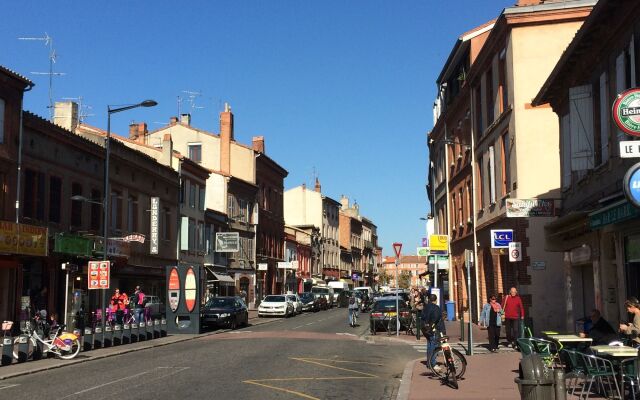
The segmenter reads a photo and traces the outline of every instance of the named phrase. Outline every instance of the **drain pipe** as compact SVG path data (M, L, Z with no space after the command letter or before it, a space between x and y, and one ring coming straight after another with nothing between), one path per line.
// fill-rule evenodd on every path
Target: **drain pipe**
M17 225L19 223L20 207L21 180L22 153L23 139L23 95L20 101L20 111L19 134L18 152L17 169L16 199L15 206L15 221ZM23 89L23 93L30 91L34 85L33 83L29 83L27 87Z

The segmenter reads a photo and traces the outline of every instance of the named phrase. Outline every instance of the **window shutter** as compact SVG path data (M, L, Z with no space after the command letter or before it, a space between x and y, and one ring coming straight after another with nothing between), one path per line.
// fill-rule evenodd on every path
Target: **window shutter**
M570 88L570 120L571 142L571 167L572 171L580 171L592 169L594 165L593 138L593 108L592 89L591 85L584 85L582 86Z
M566 188L570 187L571 183L572 172L571 165L571 139L570 122L570 118L569 114L561 116L561 129L560 133L561 137L561 146L562 144L561 153L562 157L561 161L562 175L562 187Z
M600 76L599 83L600 114L600 146L602 163L606 163L609 158L609 128L611 112L610 111L610 102L608 90L608 82L607 73L603 72Z
M5 100L1 98L0 99L0 143L4 143L4 133L5 113Z
M622 92L626 89L625 53L623 50L616 59L616 95ZM624 134L621 129L617 129L617 135L618 141L623 140Z
M631 38L629 46L630 68L630 87L636 87L636 71L635 48L635 44L634 35L632 35Z
M489 146L489 176L490 200L490 204L494 204L496 202L495 173L495 155L494 146Z
M184 250L185 251L189 249L189 218L187 217L181 217L180 241L180 250Z

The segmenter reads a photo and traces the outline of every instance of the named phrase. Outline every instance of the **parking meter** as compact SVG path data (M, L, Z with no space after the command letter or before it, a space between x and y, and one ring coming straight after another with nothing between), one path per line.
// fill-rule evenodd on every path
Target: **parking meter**
M160 321L157 319L156 318L153 322L153 338L159 338L160 336Z
M83 351L89 351L93 349L94 339L94 335L92 329L88 327L87 326L84 330L83 341Z
M130 343L134 343L138 342L138 335L139 327L137 323L132 323L130 327Z
M6 365L10 365L13 361L13 338L9 335L5 335L2 340L3 347L2 348L1 365L5 366Z
M103 331L101 327L96 327L94 333L94 343L93 347L94 349L103 348L103 342L104 338Z
M138 341L142 341L146 340L146 326L145 322L140 322L138 325L139 329L138 334Z
M113 346L113 329L110 325L106 325L105 328L104 333L103 346L105 347L109 347Z
M167 335L167 322L165 318L162 318L160 322L160 329L161 337L166 337Z
M113 345L121 345L122 343L122 326L118 324L116 324L114 328L113 335Z
M28 360L29 340L29 336L23 334L18 337L18 362L25 362Z
M126 323L122 326L121 343L122 344L127 344L131 343L131 325Z

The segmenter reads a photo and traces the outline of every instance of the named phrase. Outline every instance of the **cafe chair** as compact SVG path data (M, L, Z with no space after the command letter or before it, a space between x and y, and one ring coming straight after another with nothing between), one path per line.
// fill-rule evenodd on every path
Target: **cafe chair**
M585 399L588 399L594 382L596 382L596 388L602 390L602 392L606 397L610 397L609 393L617 395L617 398L622 398L620 389L618 385L617 372L610 360L590 354L579 353L582 359L583 364L586 368L585 385L584 383L580 396L581 400L585 394L585 388L586 390L586 395ZM586 384L588 380L588 387Z
M545 362L548 367L552 367L558 364L558 355L559 353L558 344L552 341L547 340L539 338L528 338L531 344L535 353L539 354Z
M630 397L626 396L623 398L636 400L638 393L640 389L640 379L638 375L639 371L639 361L637 357L628 358L621 361L621 367L622 381L625 387L621 388L624 392L626 387L628 388Z
M524 356L529 355L535 353L534 347L532 343L531 342L530 338L519 338L516 340L519 349L523 357Z
M565 372L565 377L569 382L569 386L571 390L572 397L578 387L578 380L586 381L586 378L588 367L580 352L564 348L560 350L560 359L564 362Z

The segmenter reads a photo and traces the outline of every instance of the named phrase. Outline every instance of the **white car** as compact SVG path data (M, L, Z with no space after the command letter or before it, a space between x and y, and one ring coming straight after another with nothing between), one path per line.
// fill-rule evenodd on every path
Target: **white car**
M258 317L271 316L279 316L288 317L294 314L294 307L292 303L287 300L285 295L267 295L260 304L258 310Z
M286 296L288 301L291 302L294 307L294 314L298 314L302 313L302 303L298 295L296 294L287 294Z

